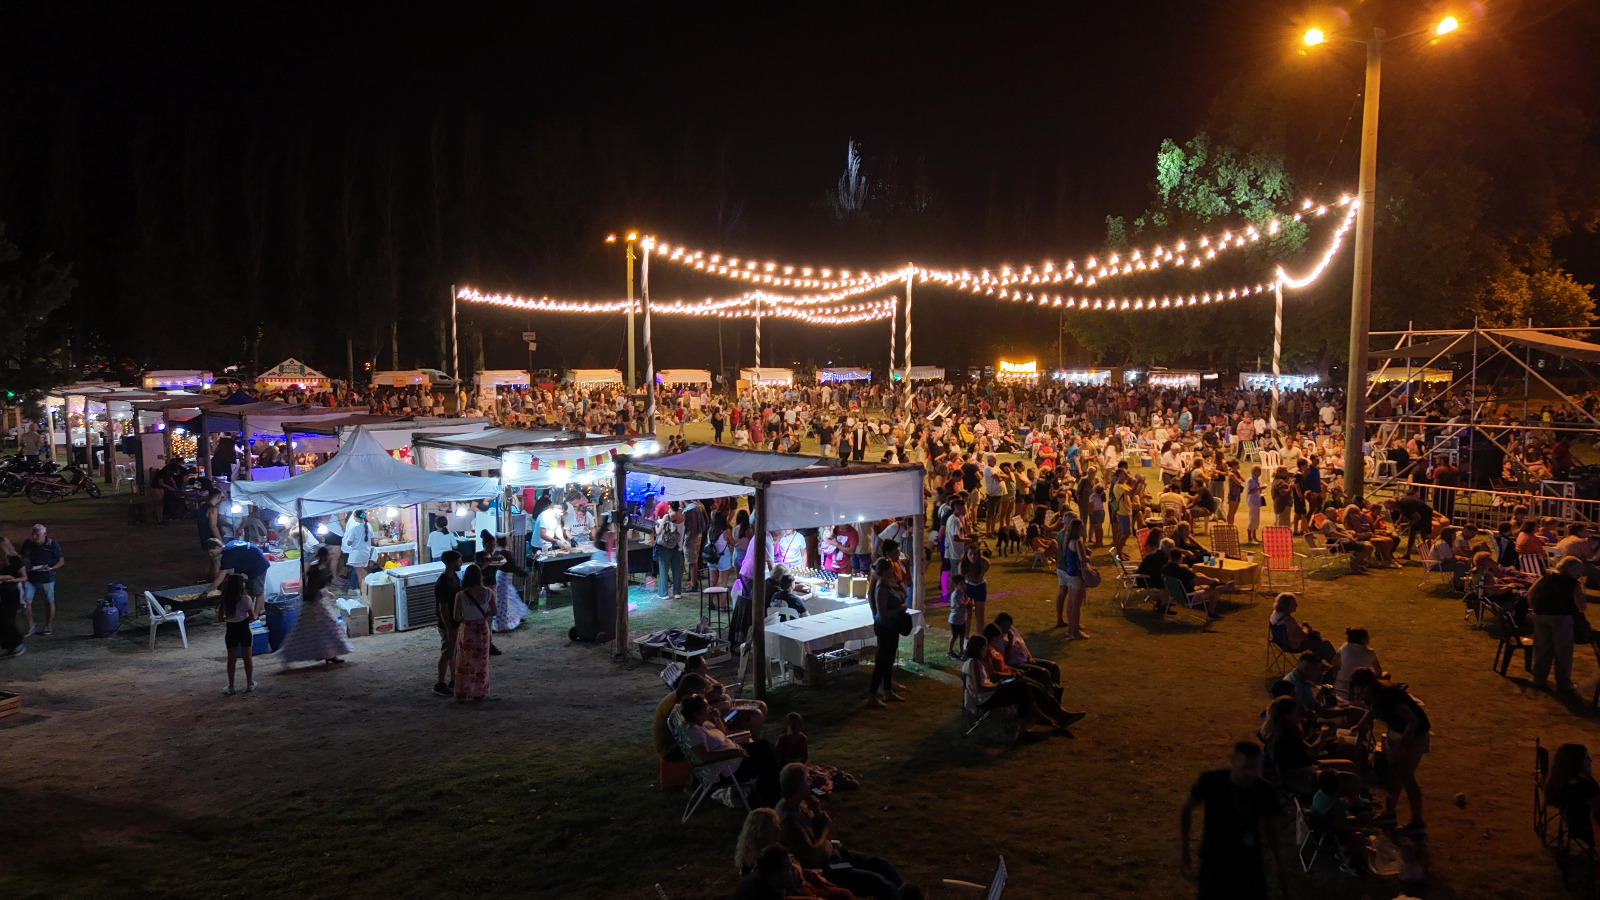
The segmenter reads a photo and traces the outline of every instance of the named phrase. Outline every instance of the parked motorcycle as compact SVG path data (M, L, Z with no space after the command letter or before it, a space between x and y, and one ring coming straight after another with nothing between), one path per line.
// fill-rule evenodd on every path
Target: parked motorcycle
M63 469L56 475L46 475L32 476L25 479L24 494L30 502L41 505L82 492L93 498L101 498L101 491L85 471L74 466Z
M24 490L28 477L44 478L60 477L57 465L52 461L40 458L28 459L20 455L0 458L0 496L10 497Z

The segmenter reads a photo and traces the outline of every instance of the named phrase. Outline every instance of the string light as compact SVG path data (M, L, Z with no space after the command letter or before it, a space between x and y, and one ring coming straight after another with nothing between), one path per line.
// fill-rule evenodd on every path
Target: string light
M892 315L892 300L841 302L836 297L798 305L787 295L752 292L729 298L713 298L651 302L651 314L703 317L742 318L755 317L758 298L762 315L793 319L813 324L841 325L885 319ZM457 292L458 300L530 311L566 313L609 314L627 311L629 304L628 300L565 300L546 297L532 298L503 294L490 294L471 287L460 287ZM635 312L642 311L642 303L636 300L632 305Z
M1292 278L1280 265L1276 270L1277 281L1290 288L1302 288L1316 281L1331 262L1333 258L1342 245L1344 237L1353 225L1359 202L1347 196L1341 198L1340 204L1348 207L1345 217L1319 262L1306 277L1299 279Z
M1282 214L1267 220L1263 229L1247 222L1239 231L1229 228L1218 234L1208 234L1113 254L1104 260L1096 256L1023 266L1020 270L1000 265L998 276L985 269L979 273L912 267L920 278L976 293L988 293L987 289L1020 285L1066 285L1092 287L1106 279L1171 268L1198 269L1221 253L1241 249L1282 232ZM906 268L869 273L839 269L836 278L832 269L773 262L761 262L656 240L656 257L705 274L779 288L848 292L848 296L868 292L903 278ZM1292 220L1301 221L1302 214L1325 215L1329 206L1306 197ZM1337 204L1344 207L1353 202L1349 195L1342 195ZM799 302L825 302L808 298Z

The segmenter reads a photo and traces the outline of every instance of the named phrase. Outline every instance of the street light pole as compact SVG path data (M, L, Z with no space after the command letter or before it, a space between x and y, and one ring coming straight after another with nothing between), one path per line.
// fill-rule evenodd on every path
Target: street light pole
M627 374L626 381L630 395L635 391L635 324L634 301L634 266L636 258L634 251L634 236L630 235L626 245L626 264L627 268L626 279L628 304L626 314L628 336L627 341Z
M1355 238L1345 424L1344 477L1348 497L1362 496L1364 490L1367 377L1371 308L1373 241L1382 44L1385 31L1374 28L1373 37L1366 42L1367 53L1357 199Z

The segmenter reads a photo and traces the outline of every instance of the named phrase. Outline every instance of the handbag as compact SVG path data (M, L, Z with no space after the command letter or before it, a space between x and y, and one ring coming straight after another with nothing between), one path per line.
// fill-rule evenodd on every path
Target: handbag
M1102 577L1098 569L1086 560L1080 562L1080 576L1087 588L1094 588L1099 586L1102 582Z

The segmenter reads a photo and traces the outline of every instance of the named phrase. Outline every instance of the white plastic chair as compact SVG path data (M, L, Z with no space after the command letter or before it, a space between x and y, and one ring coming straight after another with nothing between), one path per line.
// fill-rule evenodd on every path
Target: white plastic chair
M184 648L188 648L185 619L187 614L178 610L168 610L162 606L153 593L148 590L144 592L150 613L150 649L154 651L158 625L165 623L175 623L179 629Z
M135 481L130 468L127 464L117 463L114 467L114 478L113 493L120 493L121 487L125 484L133 485Z

